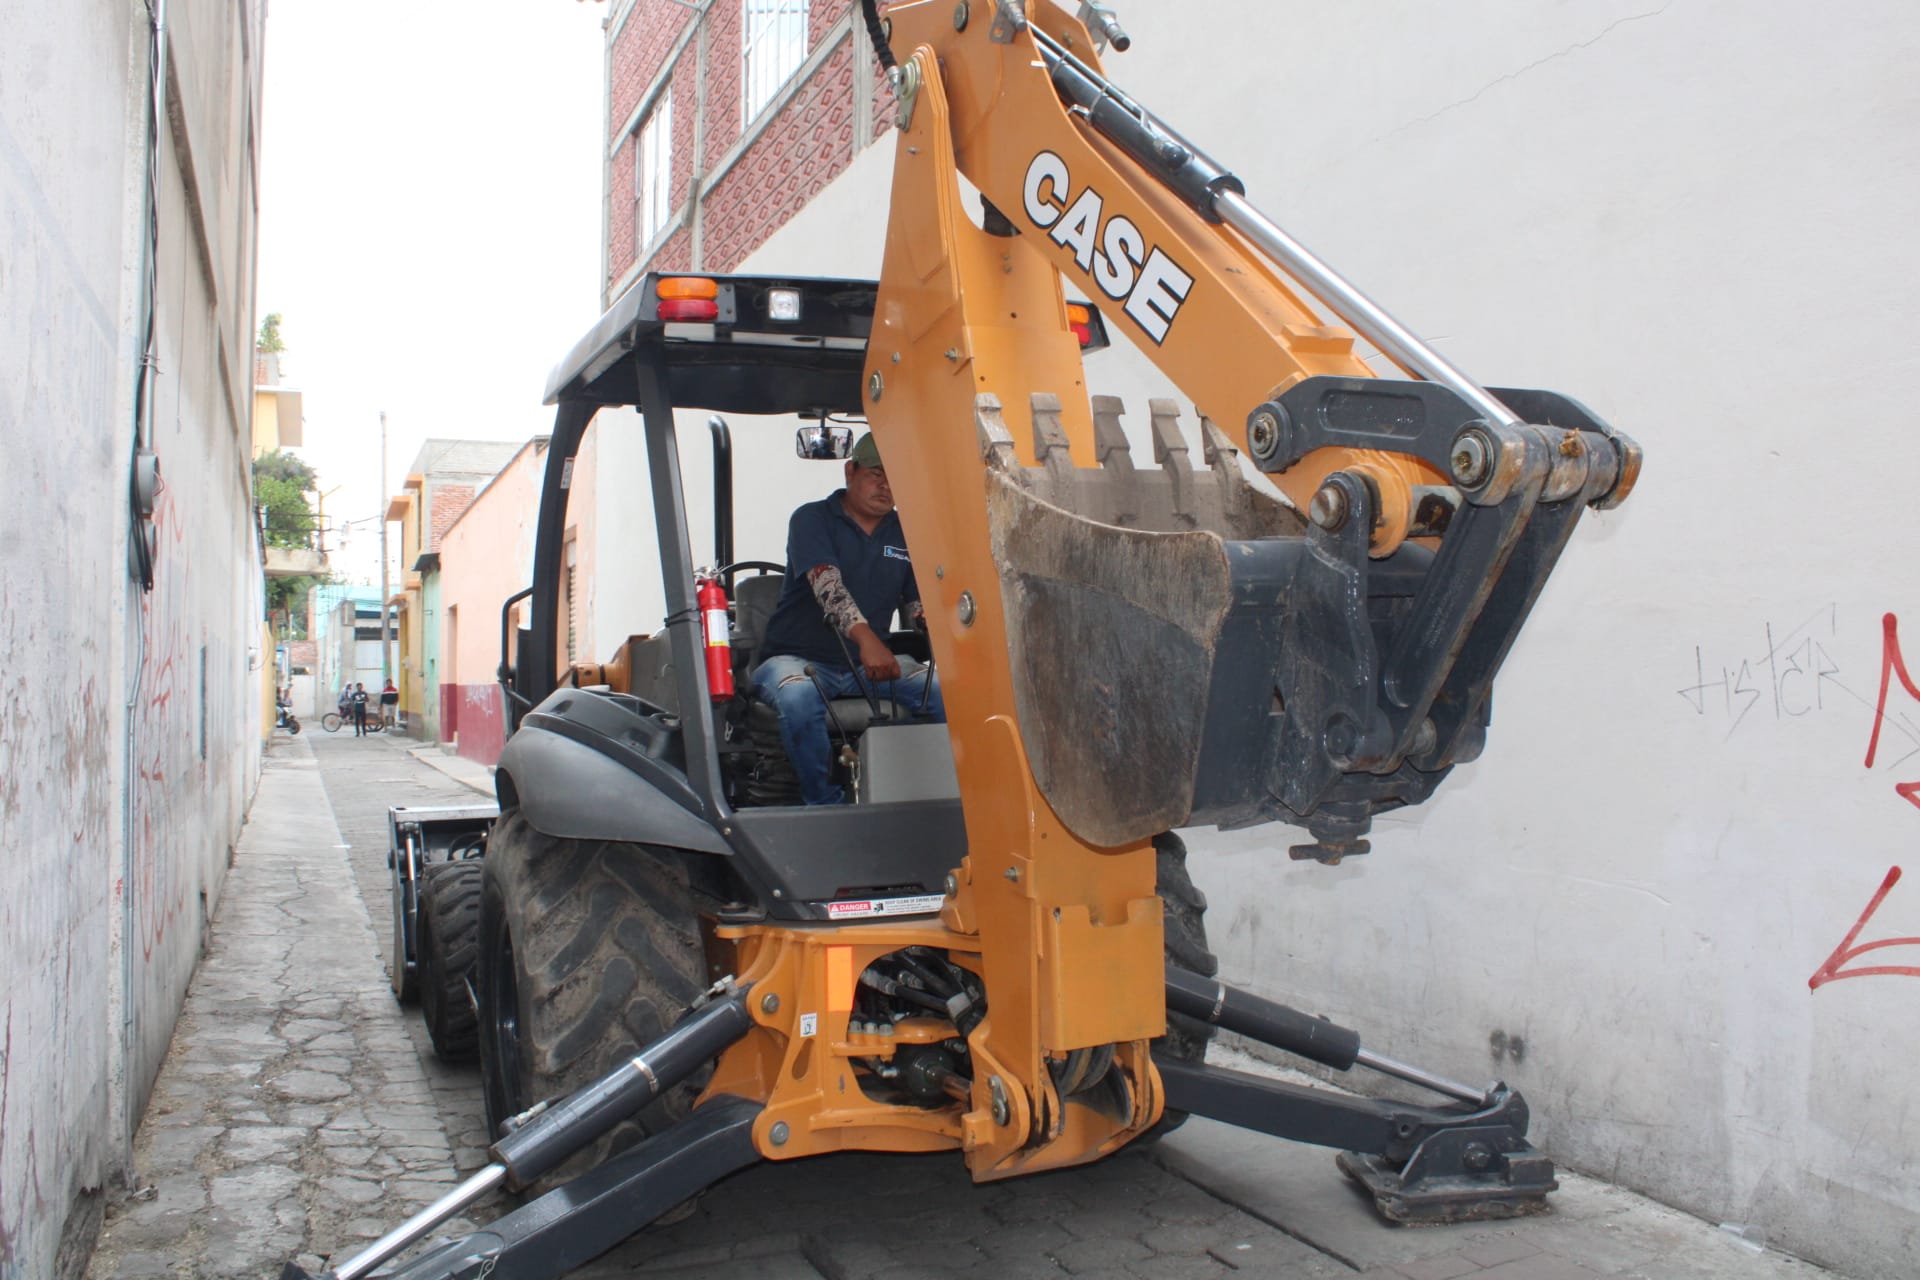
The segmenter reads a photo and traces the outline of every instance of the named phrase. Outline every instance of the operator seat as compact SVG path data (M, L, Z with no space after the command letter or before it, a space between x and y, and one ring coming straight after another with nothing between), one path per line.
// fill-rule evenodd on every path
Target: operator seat
M861 754L856 793L861 803L890 800L957 799L959 794L945 728L912 722L910 707L900 704L903 724L889 725L894 709L886 700L880 703L881 719L876 723L870 703L863 696L829 700L829 737L836 740L844 736ZM746 651L740 686L746 693L746 725L757 762L747 793L752 803L763 805L798 805L798 783L782 744L777 710L753 696L749 681L758 662L766 628L784 586L784 575L771 574L737 580L733 594L735 646ZM874 739L887 734L886 746L876 748ZM909 671L917 667L912 658L902 657Z
M766 628L784 587L785 575L771 573L738 579L734 585L734 644L747 654L737 684L746 698L746 725L758 764L747 793L755 803L765 805L799 805L799 784L781 742L777 709L753 696L752 675L760 663ZM828 702L830 738L857 738L869 725L872 710L864 698L835 698Z

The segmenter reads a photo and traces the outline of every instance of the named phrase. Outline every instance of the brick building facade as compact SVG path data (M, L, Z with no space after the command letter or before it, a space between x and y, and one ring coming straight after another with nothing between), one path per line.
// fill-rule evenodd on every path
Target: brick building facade
M856 0L711 0L697 8L676 0L625 0L614 5L607 23L608 92L603 261L603 303L610 303L643 270L728 272L819 193L892 123L891 95L875 61Z

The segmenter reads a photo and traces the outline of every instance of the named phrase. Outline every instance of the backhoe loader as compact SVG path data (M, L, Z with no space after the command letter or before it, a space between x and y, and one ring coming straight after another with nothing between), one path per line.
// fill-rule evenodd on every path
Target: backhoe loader
M1250 205L1241 183L1108 80L1100 55L1126 41L1110 9L1037 0L919 0L864 14L897 101L896 163L880 281L648 274L631 287L559 364L532 584L502 609L502 687L514 728L497 768L499 812L476 843L472 813L397 815L395 969L430 991L449 1053L477 1041L495 1163L327 1275L363 1277L496 1188L532 1197L485 1229L394 1264L404 1278L560 1276L742 1166L845 1150L954 1151L982 1182L1095 1161L1195 1113L1340 1151L1339 1162L1391 1220L1441 1222L1539 1211L1556 1182L1516 1091L1461 1083L1364 1049L1356 1032L1219 984L1176 828L1281 822L1306 830L1292 857L1329 863L1367 852L1373 815L1421 801L1483 746L1493 679L1583 510L1624 501L1641 467L1638 446L1565 395L1479 386ZM714 417L716 565L693 564L674 410L807 416L802 455L846 456L845 417L871 424L904 521L929 627L923 645L945 692L944 725L858 698L832 707L852 804L798 806L764 707L740 697L784 563L732 560L729 429ZM668 618L603 664L561 660L562 545L574 453L596 411L638 405L646 441ZM1440 1095L1440 1103L1390 1103L1206 1066L1216 1027L1341 1070L1364 1065ZM1134 459L1119 402L1089 393L1085 358L1119 332L1151 358L1198 410L1191 435L1171 399L1147 406L1152 459ZM1399 376L1377 376L1356 347L1363 338ZM961 195L962 178L983 198L977 222Z

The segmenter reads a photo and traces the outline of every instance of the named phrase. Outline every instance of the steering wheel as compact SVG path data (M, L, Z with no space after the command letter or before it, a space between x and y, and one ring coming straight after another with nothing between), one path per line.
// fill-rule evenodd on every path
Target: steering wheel
M744 560L725 565L716 570L717 575L730 579L737 571L752 570L762 573L774 573L785 574L786 568L785 564L756 560Z

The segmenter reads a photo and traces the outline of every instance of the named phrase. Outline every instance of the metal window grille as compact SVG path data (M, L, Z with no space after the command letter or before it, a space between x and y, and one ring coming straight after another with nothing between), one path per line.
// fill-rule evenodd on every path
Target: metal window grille
M744 0L744 125L754 120L770 103L804 61L808 51L808 0Z
M567 624L566 641L567 660L571 664L577 660L578 611L576 589L576 574L577 542L571 539L566 543L565 568L566 619Z
M671 199L672 103L670 90L664 91L639 128L636 143L636 252L643 252L667 226L673 211Z

